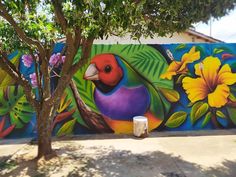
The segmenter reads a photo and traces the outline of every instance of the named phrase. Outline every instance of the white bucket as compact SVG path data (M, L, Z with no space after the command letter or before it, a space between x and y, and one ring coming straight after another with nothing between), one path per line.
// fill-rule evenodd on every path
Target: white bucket
M148 119L146 117L142 116L137 116L133 117L133 132L134 136L139 137L147 137L148 133Z

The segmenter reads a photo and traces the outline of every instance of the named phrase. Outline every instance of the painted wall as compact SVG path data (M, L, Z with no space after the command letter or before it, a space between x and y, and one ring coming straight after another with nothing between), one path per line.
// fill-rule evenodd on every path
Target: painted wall
M74 75L73 82L66 90L62 98L52 125L52 134L59 136L70 134L103 133L132 133L132 117L138 115L143 115L148 118L150 131L194 130L224 128L236 128L236 57L236 44L181 44L155 45L94 45L91 53L90 62ZM36 117L32 108L28 103L20 86L15 85L14 81L4 72L0 69L0 138L9 138L32 137L37 136L36 127ZM35 90L37 93L37 83L35 83L33 75L34 71L34 67L29 56L20 54L20 52L16 51L8 57L19 69L22 74L35 86ZM54 50L54 54L51 58L50 62L52 71L51 75L52 89L56 85L58 77L56 73L60 70L64 58L59 54L63 47L63 44L57 44ZM80 58L81 52L79 50L75 60L76 61Z

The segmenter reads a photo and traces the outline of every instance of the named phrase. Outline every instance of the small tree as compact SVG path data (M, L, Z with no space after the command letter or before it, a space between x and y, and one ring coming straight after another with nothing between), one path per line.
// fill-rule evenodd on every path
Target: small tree
M131 38L138 39L142 36L154 36L154 34L161 36L175 32L180 32L187 29L194 23L201 21L207 22L210 17L219 17L224 15L235 6L235 0L225 0L219 1L211 0L207 1L201 0L176 1L162 0L116 0L112 1L108 0L46 0L42 1L38 0L0 0L0 31L1 47L0 51L1 55L0 63L0 67L14 79L23 89L27 99L36 111L37 119L38 145L38 158L52 154L53 152L51 144L51 123L59 104L64 91L75 73L87 62L94 39L106 37L113 35L121 36L126 33L130 34ZM35 67L34 84L30 83L8 59L6 55L17 49L31 55ZM65 38L65 58L61 58L63 63L62 68L59 74L59 79L56 88L52 89L50 83L50 58L52 54L54 44L60 38ZM74 64L74 59L79 49L81 49L82 53L80 60ZM37 84L37 91L33 88Z

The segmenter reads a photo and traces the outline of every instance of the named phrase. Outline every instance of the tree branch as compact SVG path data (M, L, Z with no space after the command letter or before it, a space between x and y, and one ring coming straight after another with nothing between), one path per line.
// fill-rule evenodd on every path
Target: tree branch
M40 98L39 100L41 100L43 96L43 90L41 80L42 78L40 73L41 73L38 61L32 50L30 50L30 53L33 58L35 68L35 72L38 85L39 94Z
M37 109L39 105L32 90L32 88L28 81L18 72L16 68L7 58L4 57L0 59L0 68L1 68L8 74L20 85L24 88L24 91L26 95L27 100L33 105L33 107Z
M81 41L81 29L79 27L75 27L74 41L74 45L76 49L79 49Z
M40 53L44 53L44 49L42 45L38 40L28 37L25 33L19 26L13 18L7 11L1 1L0 4L0 16L1 16L12 25L15 30L20 38L21 39L26 43L29 45L33 45L37 47Z
M54 9L55 15L57 19L57 20L61 27L63 32L64 32L65 35L67 28L67 21L62 11L62 6L61 2L60 2L57 0L52 0L52 2Z
M73 75L77 72L79 68L83 66L85 64L86 64L88 58L90 54L92 47L92 46L94 39L87 39L89 40L85 40L83 43L82 48L82 55L80 60L78 61L80 62L78 62L72 66L69 72L69 73Z

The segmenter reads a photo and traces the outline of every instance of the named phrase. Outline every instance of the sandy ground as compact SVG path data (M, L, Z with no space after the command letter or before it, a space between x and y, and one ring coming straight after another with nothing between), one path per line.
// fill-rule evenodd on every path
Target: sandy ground
M34 145L24 144L15 144L12 157L7 160L1 162L0 167L0 176L56 176L64 176L99 177L209 177L236 177L236 135L222 135L200 136L188 136L162 137L151 134L149 138L141 139L136 139L131 136L119 137L112 135L107 136L99 135L86 137L73 137L67 138L61 141L54 141L53 146L58 156L48 161L42 159L38 161L32 160L36 155L37 147ZM8 143L0 145L0 154L6 149L13 148L13 144Z

